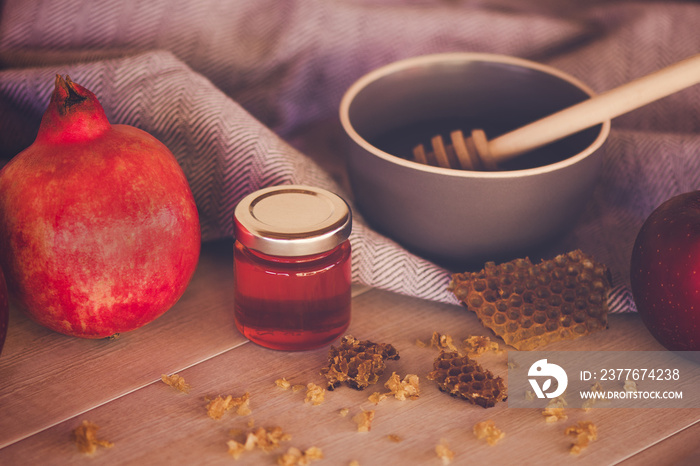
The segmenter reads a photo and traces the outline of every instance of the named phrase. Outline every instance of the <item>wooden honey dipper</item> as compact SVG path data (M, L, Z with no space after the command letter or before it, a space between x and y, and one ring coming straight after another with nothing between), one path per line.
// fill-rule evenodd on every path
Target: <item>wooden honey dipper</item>
M473 130L470 136L465 138L461 130L453 131L450 135L452 144L445 144L441 135L434 136L431 141L433 152L426 152L422 144L415 147L413 153L415 162L447 168L455 168L469 170L498 170L498 165L521 155L527 152L623 114L700 82L700 54L699 54L591 98L517 129L509 132L489 141L483 130L477 129Z

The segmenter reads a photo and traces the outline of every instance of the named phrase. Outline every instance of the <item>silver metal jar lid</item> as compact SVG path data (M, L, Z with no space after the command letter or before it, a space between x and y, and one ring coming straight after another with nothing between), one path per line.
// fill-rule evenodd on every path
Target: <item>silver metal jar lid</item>
M273 256L303 256L322 253L331 250L349 238L352 226L352 215L347 203L339 196L321 188L299 185L282 185L262 189L248 195L239 202L234 213L234 232L236 240L248 248Z

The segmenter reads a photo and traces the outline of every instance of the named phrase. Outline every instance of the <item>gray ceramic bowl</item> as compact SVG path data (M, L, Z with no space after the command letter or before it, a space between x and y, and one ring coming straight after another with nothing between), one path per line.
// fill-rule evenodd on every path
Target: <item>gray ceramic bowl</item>
M432 135L441 133L449 142L449 132L457 128L466 132L479 127L491 138L588 98L594 93L577 79L548 66L513 57L474 53L450 53L421 56L392 63L363 76L348 89L340 103L340 121L351 141L348 157L348 170L356 205L372 226L414 252L443 264L476 264L526 254L570 228L589 199L599 176L602 154L598 150L609 134L609 121L522 156L499 172L478 172L427 166L408 160L413 146L418 143L428 144Z

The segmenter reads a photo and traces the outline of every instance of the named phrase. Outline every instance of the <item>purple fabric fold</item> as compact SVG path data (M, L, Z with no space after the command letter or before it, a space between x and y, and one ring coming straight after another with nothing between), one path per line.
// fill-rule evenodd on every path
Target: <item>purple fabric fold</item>
M556 1L517 2L513 0L453 1L260 1L127 1L50 0L39 2L5 0L0 19L0 156L9 158L31 143L50 95L56 73L66 74L98 95L112 123L132 124L154 135L172 150L190 182L200 213L204 240L231 237L233 208L242 197L255 189L281 183L301 183L325 187L352 201L352 193L341 172L332 172L309 153L325 146L325 157L341 162L345 152L336 112L342 94L355 79L374 68L408 56L449 51L473 51L515 55L553 65L575 76L600 93L699 52L700 4L694 2ZM629 287L629 258L636 233L652 210L670 196L700 188L700 89L698 85L616 119L603 151L605 159L601 180L584 213L569 232L544 251L549 257L571 249L581 249L610 267L614 287L609 299L612 312L635 310ZM424 299L457 303L446 289L450 273L376 232L357 213L352 235L353 281Z

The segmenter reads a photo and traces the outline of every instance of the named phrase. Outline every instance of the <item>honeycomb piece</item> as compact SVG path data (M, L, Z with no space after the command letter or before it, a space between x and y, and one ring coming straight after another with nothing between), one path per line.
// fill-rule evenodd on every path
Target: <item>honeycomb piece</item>
M339 347L331 346L329 351L328 366L321 369L320 373L328 379L328 390L333 390L343 383L354 389L361 390L372 384L376 383L386 368L385 360L399 360L399 355L396 349L390 344L376 343L366 340L360 341L348 335L341 340Z
M578 249L534 265L528 258L515 260L497 265L493 262L487 262L482 271L454 274L448 289L470 310L475 312L484 326L490 329L508 344L519 350L531 350L552 342L580 337L607 328L607 294L610 287L609 272L605 266L596 262Z
M496 377L489 371L483 368L474 360L455 352L448 352L442 351L433 364L434 370L428 374L427 379L436 381L441 390L453 396L462 398L485 408L492 407L498 402L507 400L507 396L505 383L501 377Z

